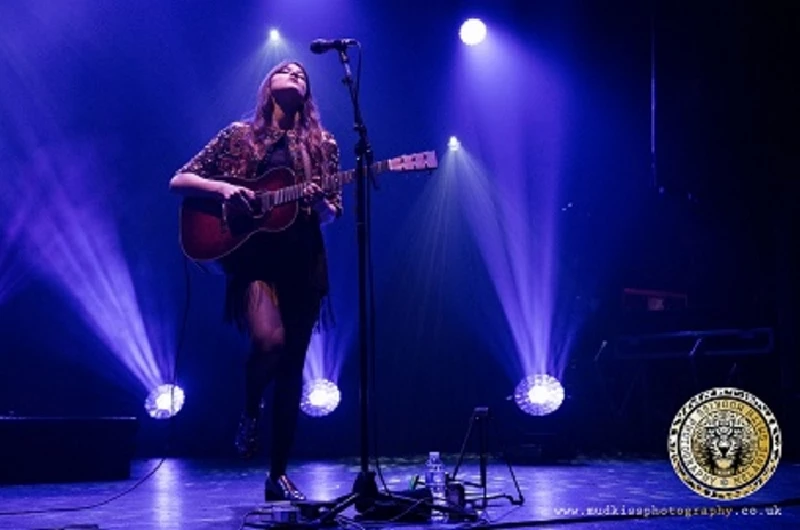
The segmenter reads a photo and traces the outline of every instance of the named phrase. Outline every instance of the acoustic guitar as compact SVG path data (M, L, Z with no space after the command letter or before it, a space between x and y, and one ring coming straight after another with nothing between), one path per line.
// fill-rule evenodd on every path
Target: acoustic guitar
M222 177L218 179L233 184L246 187L255 192L256 197L251 214L228 211L225 202L210 198L184 197L180 209L180 245L185 255L196 262L207 262L211 265L231 255L251 237L258 232L281 232L293 224L299 213L304 187L292 169L281 167L270 170L256 180ZM437 169L438 163L435 152L429 151L409 155L405 155L372 164L373 174L387 172L405 172ZM338 192L347 184L354 181L355 170L347 170L321 178L320 186L324 193Z

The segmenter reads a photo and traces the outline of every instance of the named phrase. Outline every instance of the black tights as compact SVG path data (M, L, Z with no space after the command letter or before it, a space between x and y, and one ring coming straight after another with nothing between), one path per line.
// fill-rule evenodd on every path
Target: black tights
M282 298L279 306L274 291L264 282L253 282L248 289L248 304L247 319L252 343L250 356L246 365L245 415L256 418L265 388L274 380L272 420L272 437L270 477L276 478L286 473L289 457L295 436L303 387L303 371L306 354L320 305L313 297L300 295Z

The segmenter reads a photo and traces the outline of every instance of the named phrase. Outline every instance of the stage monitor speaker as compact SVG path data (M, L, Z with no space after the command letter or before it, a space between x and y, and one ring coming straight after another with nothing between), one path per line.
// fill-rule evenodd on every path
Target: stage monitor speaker
M0 484L26 484L124 480L130 478L130 463L133 456L138 425L136 418L126 417L92 418L66 417L0 417Z

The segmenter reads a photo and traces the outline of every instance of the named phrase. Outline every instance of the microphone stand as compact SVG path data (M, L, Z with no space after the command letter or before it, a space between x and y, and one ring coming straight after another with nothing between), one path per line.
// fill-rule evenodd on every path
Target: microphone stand
M367 130L362 117L358 96L358 87L354 86L345 43L335 47L345 73L343 80L349 91L354 113L354 128L358 135L358 140L355 146L356 163L355 172L357 195L356 220L358 252L360 385L360 470L350 494L336 500L334 505L317 518L312 524L322 526L334 522L337 516L353 505L361 515L360 520L372 520L376 521L399 520L404 516L420 515L430 511L423 498L379 492L376 480L376 473L369 468L369 434L368 430L369 410L369 349L372 321L368 308L369 224L369 183L375 184L373 169L373 153L368 139ZM461 507L437 507L437 510L462 515L466 513Z
M356 163L355 172L357 197L356 218L358 257L358 278L360 377L360 471L355 481L351 494L345 497L329 512L324 515L323 519L330 520L350 506L355 505L357 511L363 512L369 509L378 501L387 497L378 493L375 472L370 469L369 458L369 435L368 431L369 409L368 403L369 389L369 340L372 322L369 314L367 294L368 284L369 229L368 225L369 199L369 183L374 183L373 166L373 154L361 112L358 95L358 87L354 86L349 59L346 52L346 46L338 46L337 51L345 73L342 82L348 89L354 112L354 128L358 135L358 140L355 146Z
M354 493L367 497L377 496L378 490L375 477L375 472L370 470L369 459L369 434L368 430L369 394L369 339L372 322L368 311L367 290L369 288L367 271L369 251L369 232L368 219L370 192L369 183L374 183L374 176L372 172L373 154L361 112L358 94L358 87L354 86L349 60L345 46L337 51L345 72L343 83L347 86L353 106L354 118L354 128L358 135L358 140L355 146L356 164L355 171L357 199L356 206L356 224L358 255L358 277L360 377L360 415L361 437L360 472L354 485ZM353 500L358 509L364 503Z

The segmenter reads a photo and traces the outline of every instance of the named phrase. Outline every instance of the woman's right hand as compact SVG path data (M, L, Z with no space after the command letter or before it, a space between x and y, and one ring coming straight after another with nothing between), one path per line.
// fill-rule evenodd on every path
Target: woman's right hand
M221 183L219 191L223 201L227 206L238 212L252 214L253 212L252 202L256 201L256 196L255 192L246 187L227 183Z

